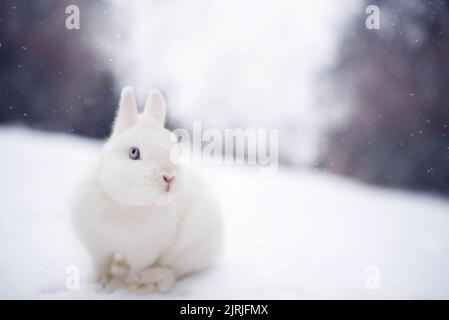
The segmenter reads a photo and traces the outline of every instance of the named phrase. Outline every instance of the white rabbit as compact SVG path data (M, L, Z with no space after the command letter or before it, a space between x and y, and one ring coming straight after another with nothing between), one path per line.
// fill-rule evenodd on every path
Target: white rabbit
M156 90L149 91L143 112L139 115L133 89L126 86L122 92L112 134L102 149L96 162L76 190L72 208L73 221L78 236L93 260L95 280L107 283L115 274L124 273L124 280L128 288L146 291L158 290L162 292L171 289L177 279L187 274L209 266L219 254L222 240L222 226L220 209L217 201L212 197L206 184L193 172L192 168L174 161L176 142L171 132L164 128L165 110L165 102L161 93Z

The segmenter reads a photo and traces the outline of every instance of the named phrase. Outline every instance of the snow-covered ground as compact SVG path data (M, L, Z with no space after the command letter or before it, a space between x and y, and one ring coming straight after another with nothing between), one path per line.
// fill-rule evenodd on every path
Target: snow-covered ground
M15 128L1 128L0 133L1 167L0 194L0 298L75 298L115 299L124 298L147 299L174 298L178 299L215 298L275 298L298 299L323 298L449 298L449 201L423 195L373 188L318 172L280 170L275 175L263 175L253 168L214 167L207 170L223 203L226 226L226 249L221 261L209 270L185 278L168 294L137 295L124 290L109 292L88 284L83 280L89 271L88 257L76 239L70 224L68 204L73 186L99 147L99 142L65 135L45 133ZM65 288L66 268L71 265L78 265L83 278L80 289L71 291ZM375 284L378 279L379 288L370 290L368 283Z

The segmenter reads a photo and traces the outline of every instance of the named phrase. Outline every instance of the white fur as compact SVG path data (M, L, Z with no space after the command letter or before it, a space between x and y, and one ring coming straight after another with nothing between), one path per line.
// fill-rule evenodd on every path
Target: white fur
M165 101L160 92L152 90L148 95L143 114L138 114L134 91L130 88L125 88L122 93L112 135L105 144L96 162L76 190L72 208L73 220L79 238L90 254L94 265L95 279L106 283L115 275L124 275L125 284L132 289L143 291L167 291L173 286L174 280L191 272L199 270L211 264L219 253L221 245L221 219L220 208L201 178L187 165L176 164L170 161L170 153L176 145L169 133L163 126L165 115ZM139 147L141 154L141 160L132 160L129 156L130 147ZM168 193L163 179L163 175L175 176Z

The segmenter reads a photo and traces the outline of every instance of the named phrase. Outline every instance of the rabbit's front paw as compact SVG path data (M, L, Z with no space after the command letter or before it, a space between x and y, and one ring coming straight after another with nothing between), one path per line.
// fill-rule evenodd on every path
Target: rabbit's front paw
M119 253L115 253L117 254L114 254L110 268L110 273L112 277L117 278L124 278L128 272L130 268L127 262L125 257L121 254Z
M150 267L142 270L137 274L135 278L131 280L128 284L129 289L140 293L153 292L159 292L163 293L168 291L173 288L176 278L174 273L172 269L165 267Z
M105 286L111 281L111 275L108 273L100 273L92 275L92 282L96 283L104 287Z
M99 284L103 287L107 285L111 280L112 276L109 269L104 267L105 266L96 266L95 270L93 272L89 277L89 282L93 282L94 283Z

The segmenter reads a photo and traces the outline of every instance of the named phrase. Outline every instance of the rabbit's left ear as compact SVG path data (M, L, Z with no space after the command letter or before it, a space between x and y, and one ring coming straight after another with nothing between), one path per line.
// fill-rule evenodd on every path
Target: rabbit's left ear
M144 115L153 117L156 120L163 125L165 120L166 110L166 105L164 97L159 90L150 90L146 98L144 109Z

